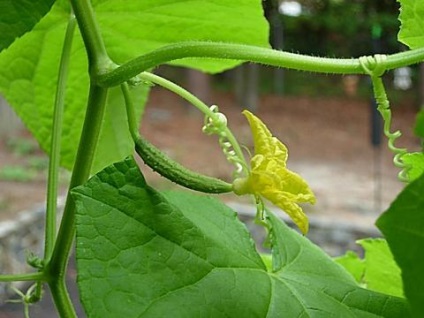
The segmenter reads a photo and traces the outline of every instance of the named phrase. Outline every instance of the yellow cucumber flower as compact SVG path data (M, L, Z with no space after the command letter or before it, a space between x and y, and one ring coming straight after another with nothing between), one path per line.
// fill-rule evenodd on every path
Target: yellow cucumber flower
M297 174L287 169L286 164L288 156L288 151L285 145L272 135L263 122L246 109L243 113L249 121L253 137L254 145L254 155L250 161L251 169L247 177L239 178L235 179L233 183L233 190L237 195L250 194L267 199L287 213L294 222L305 235L308 231L308 219L302 210L298 203L308 202L314 204L316 200L314 195L305 180Z

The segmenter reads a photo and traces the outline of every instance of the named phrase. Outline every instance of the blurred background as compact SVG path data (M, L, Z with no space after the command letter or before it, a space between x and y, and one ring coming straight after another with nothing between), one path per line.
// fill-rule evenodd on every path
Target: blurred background
M382 134L382 123L373 100L370 82L366 76L347 76L314 74L245 63L237 68L215 75L204 74L197 71L168 66L159 67L155 72L181 85L209 104L215 104L227 116L230 127L243 145L252 149L251 131L241 113L244 108L255 112L289 149L288 167L306 178L317 198L317 205L304 207L311 219L311 231L308 236L332 255L341 255L346 249L356 249L355 239L379 234L373 223L404 186L397 178L399 170L392 165L392 154L388 151L385 138ZM281 1L267 0L263 2L265 15L270 25L270 44L274 49L317 56L336 57L356 57L378 53L394 53L407 49L397 41L399 5L395 0L321 0ZM3 99L0 103L0 273L22 272L29 269L25 264L25 249L41 253L48 159ZM140 129L147 139L174 159L196 171L231 181L233 168L224 158L215 136L202 135L203 116L174 94L153 86ZM421 151L421 142L413 133L415 117L424 101L424 66L421 64L388 72L383 75L393 114L393 130L400 129L403 135L397 145L412 151ZM260 242L263 238L263 232L251 222L255 209L249 198L238 198L233 195L226 195L222 198L237 211ZM140 161L140 165L149 183L162 189L176 188L173 184L154 173ZM0 317L20 317L22 309L18 304L0 308ZM60 177L61 192L65 193L70 173L62 170ZM32 317L44 317L41 310L45 305L35 305ZM1 284L0 296L4 301L7 288Z

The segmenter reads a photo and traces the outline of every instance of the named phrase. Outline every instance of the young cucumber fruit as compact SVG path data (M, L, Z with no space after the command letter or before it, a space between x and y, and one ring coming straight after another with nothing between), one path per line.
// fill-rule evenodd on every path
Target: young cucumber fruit
M210 193L224 193L233 191L232 185L222 180L215 178L202 175L189 170L171 159L158 149L142 137L138 137L135 143L135 149L138 154L149 167L163 176L172 181L187 188L201 192Z

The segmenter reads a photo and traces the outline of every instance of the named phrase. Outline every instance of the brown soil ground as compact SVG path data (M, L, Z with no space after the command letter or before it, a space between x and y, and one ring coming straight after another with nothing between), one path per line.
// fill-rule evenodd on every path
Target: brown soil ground
M259 109L255 112L267 125L273 133L289 147L289 168L302 175L309 182L317 197L317 206L307 209L313 214L351 215L378 212L385 208L403 186L396 178L398 171L392 164L392 154L387 150L385 138L379 150L370 145L370 127L369 102L357 99L335 98L283 97L269 95L260 97ZM142 132L150 141L180 163L205 174L231 180L232 166L226 161L219 148L216 136L207 136L201 133L203 118L201 114L184 103L175 95L157 88L153 88L142 125ZM0 219L44 201L45 193L45 175L38 175L32 182L0 181ZM215 93L212 98L227 117L230 127L243 145L251 147L252 143L250 131L247 122L241 113L242 109L231 94ZM410 150L419 150L419 141L411 134L416 108L412 103L405 102L401 105L392 105L394 121L393 130L400 129L404 134L397 145L406 147ZM23 163L25 159L9 151L5 139L0 145L0 169L5 166ZM147 167L142 167L151 183L165 188L172 187L171 183L155 174ZM226 200L236 200L234 196L227 196Z

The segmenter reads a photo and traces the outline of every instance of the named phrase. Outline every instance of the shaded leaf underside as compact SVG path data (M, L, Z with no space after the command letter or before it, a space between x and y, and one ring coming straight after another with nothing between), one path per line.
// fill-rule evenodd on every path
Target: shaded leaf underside
M0 52L13 43L15 39L30 31L39 20L48 12L55 1L53 0L30 0L32 1L24 0L0 0Z

